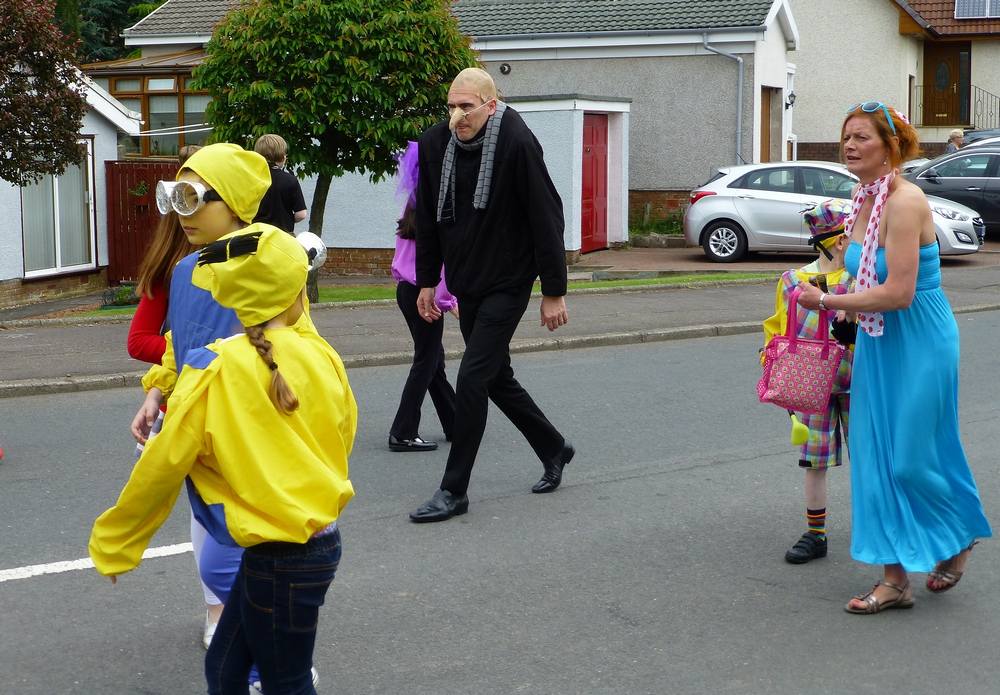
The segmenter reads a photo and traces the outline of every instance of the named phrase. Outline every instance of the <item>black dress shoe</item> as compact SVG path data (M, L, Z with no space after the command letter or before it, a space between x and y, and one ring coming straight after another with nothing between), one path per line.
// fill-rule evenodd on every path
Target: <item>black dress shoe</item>
M813 559L821 558L827 556L827 540L825 536L821 537L816 534L810 532L806 532L785 555L785 560L792 564L803 564L808 562Z
M560 454L544 465L545 472L542 477L532 488L532 493L548 493L553 491L560 486L563 469L572 459L575 453L574 447L566 441Z
M433 522L443 521L467 512L469 504L467 495L455 496L451 492L439 489L430 500L409 515L411 520L416 523Z
M424 452L437 450L438 446L436 442L428 442L416 437L409 439L401 439L390 434L388 440L388 444L391 451L398 452Z

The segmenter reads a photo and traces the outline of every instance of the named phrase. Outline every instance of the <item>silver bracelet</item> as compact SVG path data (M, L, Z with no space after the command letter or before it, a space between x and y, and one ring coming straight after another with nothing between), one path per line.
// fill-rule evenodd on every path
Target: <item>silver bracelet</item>
M819 309L824 310L824 311L829 309L825 304L824 300L828 295L822 292L818 302Z

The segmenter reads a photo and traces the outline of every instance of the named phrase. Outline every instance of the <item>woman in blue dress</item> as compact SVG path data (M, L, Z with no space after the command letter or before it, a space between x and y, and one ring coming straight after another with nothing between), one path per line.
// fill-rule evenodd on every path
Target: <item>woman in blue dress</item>
M800 303L807 309L823 308L857 313L859 326L852 385L850 457L852 466L852 556L861 562L884 565L884 577L870 592L853 597L844 608L850 613L871 614L890 608L910 608L914 602L908 572L928 572L926 588L935 594L949 589L959 582L976 539L992 536L960 439L957 406L959 342L957 326L940 284L940 267L935 231L928 203L921 189L896 175L900 163L917 155L918 135L900 112L879 102L867 102L851 107L842 127L841 150L846 167L860 179L846 229L851 238L844 264L857 280L854 294L830 295L804 283Z

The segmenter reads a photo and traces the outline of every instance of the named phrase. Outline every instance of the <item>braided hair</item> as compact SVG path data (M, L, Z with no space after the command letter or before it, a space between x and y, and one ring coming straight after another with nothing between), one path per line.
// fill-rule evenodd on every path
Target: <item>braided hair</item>
M278 410L285 414L290 414L299 407L299 400L281 374L272 355L272 343L264 337L264 324L252 326L245 326L244 328L250 342L271 371L272 377L268 392L270 399Z

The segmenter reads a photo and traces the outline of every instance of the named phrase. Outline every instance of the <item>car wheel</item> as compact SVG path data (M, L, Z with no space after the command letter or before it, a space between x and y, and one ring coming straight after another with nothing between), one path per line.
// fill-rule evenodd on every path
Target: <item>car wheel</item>
M745 232L736 224L727 220L711 223L704 231L702 244L705 254L711 261L727 263L740 260L747 254L747 242Z

